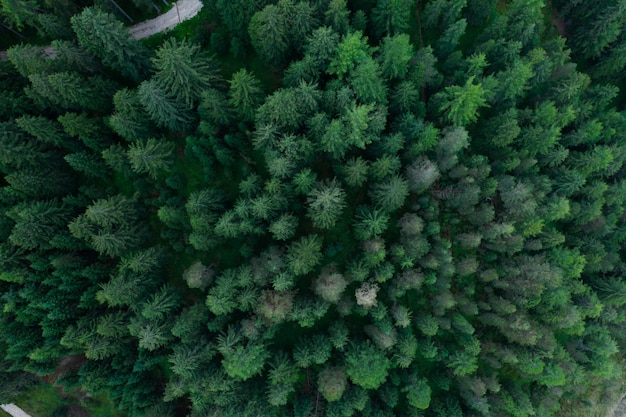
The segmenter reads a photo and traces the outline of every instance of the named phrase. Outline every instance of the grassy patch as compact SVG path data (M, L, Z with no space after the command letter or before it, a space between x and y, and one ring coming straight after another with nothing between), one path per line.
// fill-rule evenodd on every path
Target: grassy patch
M82 405L89 413L91 416L98 417L124 417L127 415L125 413L117 408L111 400L106 392L102 392L92 397L87 398Z
M63 405L64 401L52 385L41 383L22 393L16 397L13 402L33 417L50 417L54 411Z
M0 410L0 417L11 417L11 415L1 409Z

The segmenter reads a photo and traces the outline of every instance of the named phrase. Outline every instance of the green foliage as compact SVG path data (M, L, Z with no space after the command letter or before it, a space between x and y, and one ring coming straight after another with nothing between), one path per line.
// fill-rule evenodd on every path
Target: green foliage
M293 51L300 48L307 35L318 26L313 7L307 2L296 2L292 0L279 0L277 4L270 4L252 16L248 30L253 45L256 51L265 61L274 66L283 65L288 59Z
M296 275L304 275L310 272L321 262L322 256L321 250L322 244L322 238L314 234L305 236L289 245L286 257L287 257L287 263L292 273Z
M334 74L342 77L347 73L353 70L356 66L367 59L371 53L370 48L367 43L367 39L362 33L357 31L344 36L338 45L335 54L330 63L328 71L329 74Z
M391 364L389 359L385 356L384 352L378 349L369 342L360 342L351 344L345 355L346 374L354 384L358 385L366 389L377 389L387 378L389 368Z
M246 380L261 372L264 366L266 361L270 355L266 348L261 344L249 344L246 346L237 346L227 351L223 352L224 358L222 361L222 365L229 376L237 380Z
M375 205L384 211L389 212L395 211L403 206L409 194L409 186L407 181L403 178L396 175L385 181L375 184L372 188L370 194Z
M152 60L156 72L153 78L156 84L168 94L179 99L189 105L198 100L202 91L211 87L219 80L219 76L215 61L203 54L198 46L185 41L178 42L174 37L166 40L156 52L156 56Z
M144 81L139 87L138 92L139 99L145 110L152 120L162 127L172 130L183 130L190 125L191 119L188 113L188 108L171 96L163 89L159 86L155 80Z
M154 179L158 177L169 169L173 163L173 155L175 144L164 141L151 138L144 141L133 142L130 146L128 152L128 156L132 169L138 173L145 173Z
M346 195L345 191L341 188L336 180L325 183L318 183L309 193L307 197L308 207L308 215L311 219L315 227L325 229L329 229L333 228L345 207L345 199Z
M411 10L411 2L406 0L378 0L375 8L372 12L372 20L378 37L381 38L384 34L394 35L406 32L409 27L409 18Z
M148 51L139 43L130 37L127 29L114 16L94 8L86 8L80 13L71 18L72 28L76 34L80 45L93 55L101 59L103 63L134 81L139 81L146 73L149 66L147 60Z
M251 121L256 110L262 102L263 93L260 82L253 74L244 69L242 69L233 75L230 81L229 98L229 102L238 114L245 120Z
M392 37L384 37L382 45L380 58L383 75L388 79L404 78L408 71L410 62L414 55L413 47L410 42L410 37L406 34L402 34Z
M445 120L456 126L463 126L477 120L479 108L487 106L485 95L485 91L480 84L473 84L474 77L470 77L463 87L459 86L453 86L447 87L441 92L436 95L434 99L442 101L437 110L442 114Z
M173 416L174 410L195 416L546 416L603 415L619 392L626 338L623 333L625 216L623 55L625 2L541 1L428 0L207 1L200 16L146 47L132 39L123 25L104 11L72 1L0 0L0 24L28 36L0 62L0 207L0 386L29 372L55 381L68 392L103 393L132 416ZM71 414L73 408L53 406L48 412ZM132 0L139 8L152 8L151 2ZM8 30L0 43L12 43Z

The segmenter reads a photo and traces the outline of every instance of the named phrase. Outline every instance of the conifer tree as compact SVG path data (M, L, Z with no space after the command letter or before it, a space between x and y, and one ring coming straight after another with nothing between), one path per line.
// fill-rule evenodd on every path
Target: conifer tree
M12 216L16 222L8 239L10 243L25 249L33 249L39 247L45 249L49 249L53 238L64 231L65 225L69 218L70 213L69 210L57 201L52 200L50 201L42 201L16 207Z
M146 74L149 66L147 49L131 37L127 29L114 16L92 7L87 7L79 14L72 17L71 21L72 27L78 39L79 44L89 52L100 59L106 65L136 82L140 81Z
M366 389L377 389L386 380L391 363L389 359L385 356L384 352L378 349L369 341L361 342L352 343L345 354L346 374L354 384Z
M259 81L253 74L244 69L242 69L233 75L230 81L229 98L230 103L238 114L245 120L249 121L253 120L255 111L262 102L263 92Z
M199 47L186 41L178 42L175 38L170 38L157 50L156 55L152 60L156 72L152 79L165 93L180 100L189 106L198 100L203 90L213 87L221 79L215 61L201 52Z
M186 106L169 95L153 80L143 81L138 90L139 99L145 110L149 114L150 118L160 126L172 130L183 130L190 126L191 121L189 110Z
M147 140L134 142L130 145L128 152L128 158L134 171L138 173L145 173L154 179L156 179L165 172L168 171L173 163L173 154L175 146L173 143L162 140L151 138Z
M316 187L308 194L307 203L308 201L308 215L313 222L313 226L325 229L331 229L336 223L346 205L345 199L346 195L345 191L340 187L335 178L332 181L324 183L318 183Z
M474 84L474 77L470 77L463 86L453 86L447 87L441 92L436 94L434 99L439 101L439 106L437 110L442 114L444 119L456 126L463 126L477 120L479 108L487 106L485 90L483 89L482 84Z

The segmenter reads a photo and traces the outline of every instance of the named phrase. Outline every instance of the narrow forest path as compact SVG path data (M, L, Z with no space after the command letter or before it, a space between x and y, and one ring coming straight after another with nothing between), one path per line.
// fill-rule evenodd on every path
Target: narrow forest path
M136 39L142 39L167 30L171 29L183 21L192 18L199 12L203 5L200 0L180 0L173 4L172 8L167 12L153 19L139 23L130 27L130 34Z
M128 28L132 37L138 40L146 38L158 33L171 29L183 21L190 19L198 14L203 5L200 0L180 0L174 4L172 8L168 11L154 18L134 25ZM53 48L49 46L45 48L45 53L52 58L56 55ZM0 51L0 60L7 61L7 56L6 51Z
M3 405L0 405L0 408L10 414L14 417L31 417L30 415L25 412L20 408L14 404L7 404Z
M619 403L610 410L609 411L606 417L626 417L626 395L624 395Z

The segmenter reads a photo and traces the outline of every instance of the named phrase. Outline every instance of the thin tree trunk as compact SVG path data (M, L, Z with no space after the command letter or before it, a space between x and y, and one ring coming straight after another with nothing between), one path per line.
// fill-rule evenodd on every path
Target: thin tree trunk
M132 23L134 23L134 21L114 0L110 0L113 5Z
M422 24L421 26L421 17L419 9L420 9L420 1L416 0L416 15L418 26L418 30L420 45L420 47L423 47Z
M8 30L22 39L24 40L28 39L25 36L17 32L8 26L3 23L0 23L0 25Z

